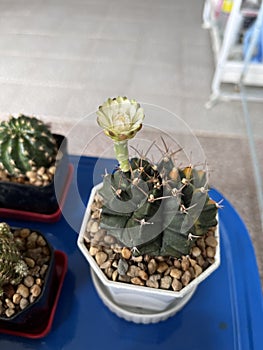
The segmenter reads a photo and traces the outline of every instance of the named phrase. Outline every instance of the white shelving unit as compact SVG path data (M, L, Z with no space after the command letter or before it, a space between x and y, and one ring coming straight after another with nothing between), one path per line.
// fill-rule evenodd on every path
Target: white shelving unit
M237 99L241 100L249 145L257 190L258 201L262 228L263 231L263 190L262 179L254 140L252 124L247 102L249 99L254 100L263 101L263 63L251 63L251 58L263 24L263 1L261 1L261 5L257 15L253 32L245 56L242 60L236 61L230 59L230 54L236 42L236 39L239 32L242 21L242 0L235 0L233 6L226 24L225 30L222 36L219 30L218 23L215 17L217 0L206 0L203 13L203 26L210 29L215 60L216 67L212 83L212 93L209 101L206 105L207 109L211 107L220 99ZM221 83L231 83L237 85L239 91L235 93L224 93L221 88ZM253 93L249 95L249 86L259 87L260 91L259 94Z
M235 91L226 93L221 88L222 83L230 83L238 86L242 78L244 86L253 87L263 87L263 63L251 63L246 67L246 71L244 76L244 61L242 57L242 48L239 46L240 56L239 60L230 58L236 45L238 34L243 21L242 0L234 0L233 6L231 11L229 14L223 34L220 33L218 22L216 15L218 0L206 0L204 5L203 16L203 27L209 29L211 34L211 39L215 62L215 70L211 87L212 92L207 107L211 107L218 99L240 99L240 95L239 91ZM247 98L249 99L263 101L263 90L254 89L252 94L247 93ZM263 5L261 2L261 8Z

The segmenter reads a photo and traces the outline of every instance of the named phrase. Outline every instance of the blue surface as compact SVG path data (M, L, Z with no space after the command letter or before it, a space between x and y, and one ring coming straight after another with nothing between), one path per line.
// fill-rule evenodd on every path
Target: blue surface
M70 157L75 169L75 176L63 212L67 220L63 217L59 222L52 224L30 223L30 227L41 230L56 248L67 252L69 268L65 280L51 332L44 339L34 340L0 334L0 349L7 350L48 350L87 349L91 350L100 349L128 350L133 349L154 350L158 349L187 350L258 350L263 348L263 312L261 287L253 249L246 228L231 204L225 198L223 203L224 208L219 212L221 241L221 267L200 285L190 302L175 316L163 322L153 325L139 325L131 323L117 317L107 309L97 295L92 283L89 270L89 266L77 247L77 234L75 230L80 227L81 222L90 190L93 185L93 168L97 159L82 157L79 162L79 157ZM106 160L96 168L95 182L101 182L100 174L104 172L105 167L112 168L112 161ZM11 225L22 226L29 226L28 222L7 220ZM224 197L215 190L211 190L211 196L218 201ZM83 202L80 202L75 191L77 185Z

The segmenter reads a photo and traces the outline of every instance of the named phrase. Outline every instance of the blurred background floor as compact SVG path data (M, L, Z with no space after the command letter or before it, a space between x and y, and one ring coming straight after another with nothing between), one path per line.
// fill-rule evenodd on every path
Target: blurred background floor
M209 32L202 28L203 0L176 1L172 0L110 0L0 0L0 114L4 118L11 114L23 113L36 115L51 123L52 130L69 136L70 153L82 153L100 155L100 145L94 141L89 143L98 131L94 114L98 106L107 98L121 95L136 99L143 105L154 105L159 112L154 115L146 114L148 124L176 135L178 118L172 119L172 115L177 115L188 127L192 135L197 137L205 154L211 173L210 183L220 191L233 204L247 226L253 241L261 276L263 282L263 240L256 189L242 106L239 101L221 102L208 111L204 106L210 95L214 64ZM262 104L249 101L248 106L251 118L259 162L262 166L263 127ZM80 150L79 145L80 140L86 140L90 147ZM166 110L171 111L168 119L163 118Z

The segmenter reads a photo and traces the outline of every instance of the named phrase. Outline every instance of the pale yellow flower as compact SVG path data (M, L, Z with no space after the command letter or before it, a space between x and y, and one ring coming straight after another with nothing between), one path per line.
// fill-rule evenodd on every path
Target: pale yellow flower
M106 135L113 139L115 141L122 141L130 139L134 137L137 132L141 129L144 116L143 110L137 102L133 99L130 100L126 97L119 97L111 99L110 98L100 106L97 112L97 120L98 124L102 127Z

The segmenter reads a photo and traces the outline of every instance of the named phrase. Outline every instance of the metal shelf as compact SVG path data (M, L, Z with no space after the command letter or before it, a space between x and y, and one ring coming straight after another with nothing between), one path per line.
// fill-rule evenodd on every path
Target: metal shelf
M250 63L246 69L246 73L243 77L244 67L244 60L230 60L231 51L235 44L242 20L243 13L241 8L242 4L242 0L235 0L231 11L229 15L223 35L220 33L216 16L216 1L212 0L206 0L203 12L203 27L210 30L212 47L214 53L215 69L211 87L212 94L211 92L210 100L205 107L210 107L219 99L223 96L230 99L235 98L241 98L238 93L232 93L228 95L224 92L222 92L221 85L223 83L239 84L242 78L244 85L259 87L259 88L263 87L263 64L259 63ZM263 93L261 96L248 94L246 98L263 102Z

